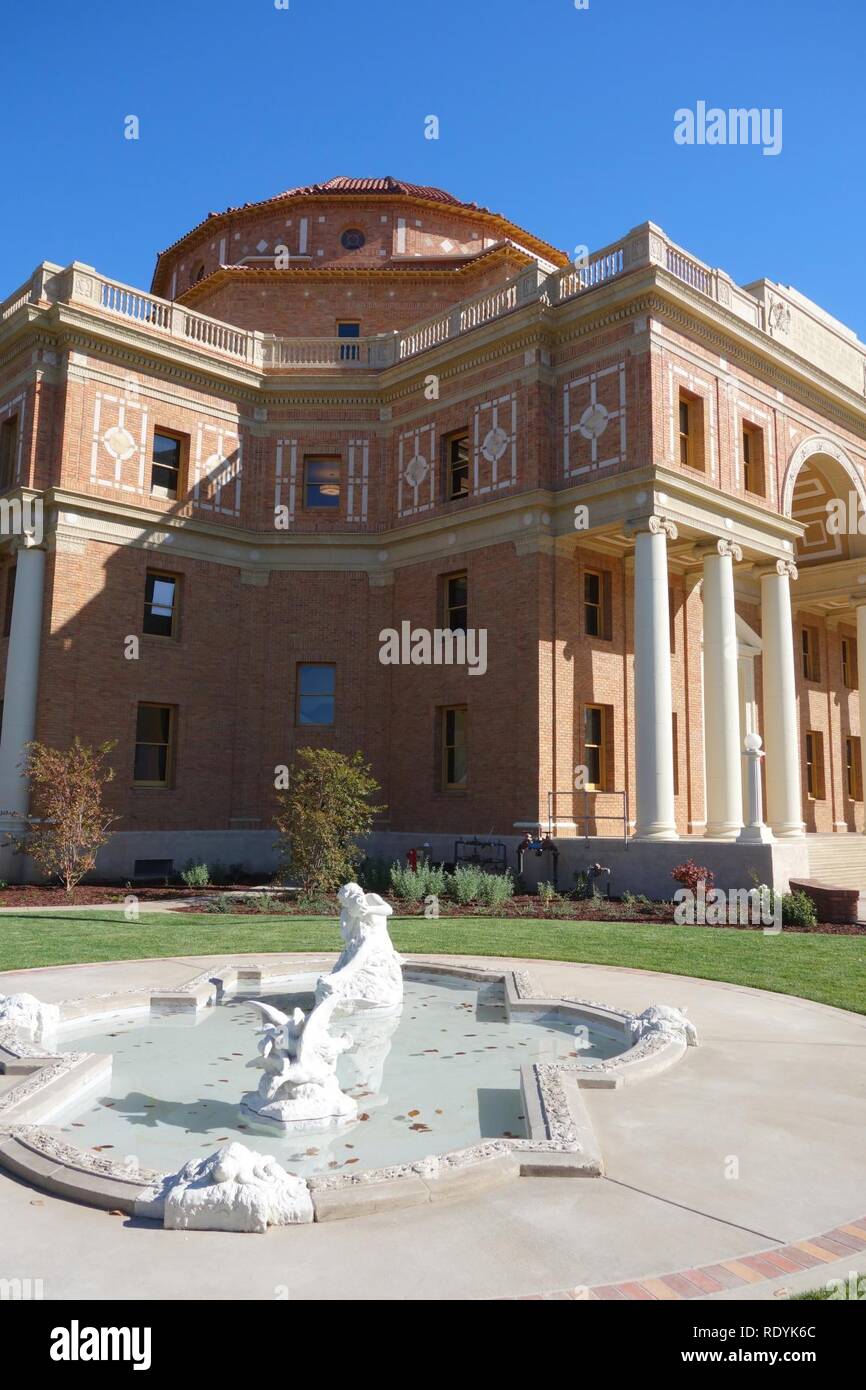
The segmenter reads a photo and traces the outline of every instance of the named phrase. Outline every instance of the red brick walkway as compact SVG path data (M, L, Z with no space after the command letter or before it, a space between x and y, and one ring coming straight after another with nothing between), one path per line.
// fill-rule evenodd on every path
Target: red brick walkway
M524 1296L531 1300L555 1299L640 1301L689 1299L769 1280L833 1262L845 1256L853 1257L866 1250L866 1216L812 1238L695 1268L689 1268L662 1275L591 1287L580 1287L550 1293Z

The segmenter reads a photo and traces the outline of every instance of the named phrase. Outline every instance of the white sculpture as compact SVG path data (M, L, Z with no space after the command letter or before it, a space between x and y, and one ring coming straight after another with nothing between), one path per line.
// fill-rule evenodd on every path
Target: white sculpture
M164 1200L164 1226L169 1229L192 1230L214 1230L264 1233L269 1226L311 1223L314 1216L312 1201L306 1183L300 1178L285 1171L272 1156L259 1154L238 1143L230 1143L204 1159L191 1161L167 1181Z
M40 1045L44 1043L47 1037L55 1031L59 1022L60 1012L57 1005L43 1003L27 992L8 996L0 995L0 1026L10 1027L31 1042Z
M263 1036L258 1046L260 1056L246 1065L263 1070L257 1091L245 1093L242 1099L242 1108L257 1118L292 1129L324 1126L353 1120L358 1112L356 1102L342 1092L336 1077L336 1058L351 1046L351 1039L344 1036L332 1037L328 1026L339 998L334 994L315 1007L308 1016L297 1007L290 1016L261 1001L251 1001L268 1021L259 1031Z
M650 1006L637 1016L631 1015L629 1020L633 1045L650 1034L663 1034L673 1038L679 1038L689 1046L698 1046L697 1032L695 1026L686 1016L684 1011L670 1006Z
M336 996L341 1010L370 1010L396 1012L402 1008L403 996L402 961L392 945L386 920L393 912L392 907L376 893L366 893L357 883L348 883L339 890L338 899L341 907L340 926L344 949L331 973L319 979L316 994L317 1002Z

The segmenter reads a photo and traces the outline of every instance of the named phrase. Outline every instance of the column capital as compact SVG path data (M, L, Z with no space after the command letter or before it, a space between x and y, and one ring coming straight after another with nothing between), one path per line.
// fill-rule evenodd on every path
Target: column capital
M625 524L625 530L628 535L633 535L643 532L648 532L652 534L665 534L669 540L676 540L678 535L678 529L675 523L669 518L655 514L635 519L629 519Z
M702 560L712 556L725 557L730 556L732 560L738 563L742 561L743 555L742 547L736 542L725 538L719 538L712 541L696 546L695 552Z
M793 560L779 559L765 567L755 567L755 574L760 578L776 576L793 580L798 580L798 570Z

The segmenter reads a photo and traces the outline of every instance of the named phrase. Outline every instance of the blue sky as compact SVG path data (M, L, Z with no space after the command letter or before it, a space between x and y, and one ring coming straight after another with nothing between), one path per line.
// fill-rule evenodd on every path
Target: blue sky
M1 298L13 290L40 260L87 262L127 283L149 286L156 253L212 211L336 175L388 175L437 185L502 212L562 248L600 247L649 218L692 252L744 283L763 275L794 285L866 337L864 149L866 145L865 0L731 0L719 5L687 0L591 0L586 11L567 0L293 0L281 11L269 0L78 0L44 0L40 5L11 4L4 15L5 63L0 121L5 174L0 187ZM679 146L673 141L674 111L704 100L709 106L782 108L783 146L775 157L754 146ZM439 116L440 140L424 139L424 117ZM124 117L140 119L140 140L123 139Z

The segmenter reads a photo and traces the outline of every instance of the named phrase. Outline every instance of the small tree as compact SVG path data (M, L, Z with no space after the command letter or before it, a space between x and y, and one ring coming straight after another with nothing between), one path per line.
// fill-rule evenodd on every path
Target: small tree
M333 891L343 882L352 878L363 855L357 839L369 833L375 815L386 808L370 804L370 798L381 789L359 751L350 757L330 749L306 747L300 750L290 771L287 788L278 792L278 809L275 819L283 873L299 881L305 897Z
M98 849L109 839L109 826L118 818L107 814L102 802L105 787L114 778L114 771L106 762L116 743L108 742L94 748L83 745L77 737L68 749L60 750L35 742L26 745L22 775L31 782L35 811L26 817L28 833L16 843L17 850L30 856L45 874L62 882L68 895L94 865Z

